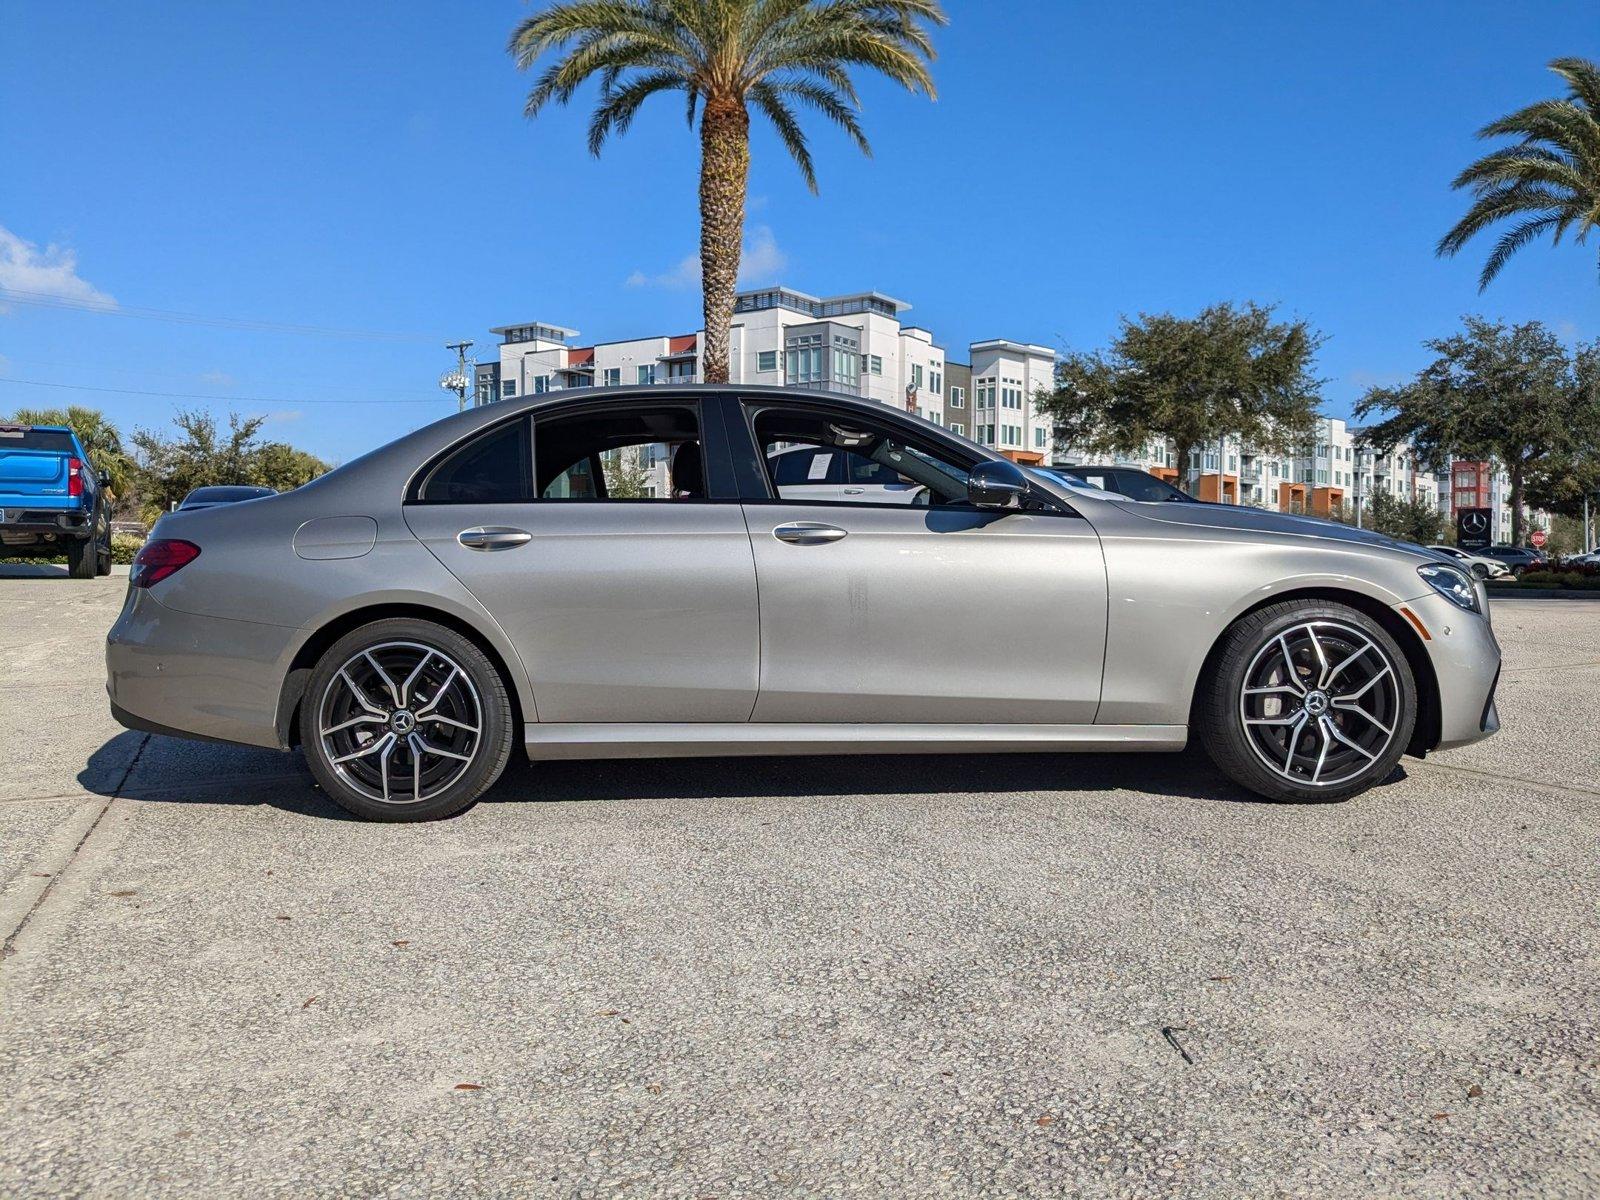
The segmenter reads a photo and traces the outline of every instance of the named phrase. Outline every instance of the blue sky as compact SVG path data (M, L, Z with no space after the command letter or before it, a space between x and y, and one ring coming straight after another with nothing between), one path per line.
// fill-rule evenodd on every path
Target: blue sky
M696 145L674 100L662 100L597 162L584 149L585 105L526 122L519 113L526 84L502 49L524 6L516 3L341 5L23 3L7 5L0 48L0 278L17 288L116 301L115 315L14 303L0 312L0 409L69 400L101 407L125 428L165 425L176 405L270 415L268 432L339 461L450 411L436 380L449 363L442 342L468 336L488 356L491 325L534 318L577 327L588 341L698 328L699 295L677 269L696 246ZM1080 349L1104 345L1121 315L1254 298L1308 318L1330 338L1319 360L1330 411L1342 415L1366 386L1405 377L1427 358L1420 341L1452 330L1462 312L1548 323L1570 339L1600 333L1594 249L1530 247L1481 298L1475 288L1482 252L1441 263L1431 247L1465 206L1447 182L1478 150L1472 131L1496 115L1559 89L1543 64L1560 54L1600 55L1594 3L1241 3L1214 5L949 1L933 104L865 80L865 120L877 154L866 160L820 123L812 127L822 194L813 198L767 131L755 136L750 222L761 279L820 293L876 288L906 300L956 357L973 338L1007 336ZM195 314L205 321L152 320L141 309Z

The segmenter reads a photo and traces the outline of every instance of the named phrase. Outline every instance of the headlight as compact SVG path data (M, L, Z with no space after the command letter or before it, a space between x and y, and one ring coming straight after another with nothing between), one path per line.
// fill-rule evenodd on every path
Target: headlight
M1479 601L1477 587L1469 575L1459 568L1441 562L1423 564L1417 568L1419 575L1434 589L1461 608L1481 615L1482 611Z

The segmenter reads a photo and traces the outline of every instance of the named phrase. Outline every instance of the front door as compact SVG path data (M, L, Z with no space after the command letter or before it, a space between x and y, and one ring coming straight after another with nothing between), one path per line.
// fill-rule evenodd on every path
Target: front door
M1092 724L1099 702L1106 635L1107 585L1099 539L1088 522L1063 510L998 511L974 509L965 498L970 452L910 422L786 400L747 402L727 423L755 439L755 459L769 464L801 445L835 448L877 463L920 492L911 505L871 495L832 502L786 500L768 478L752 481L765 495L748 495L745 510L753 544L760 598L761 678L754 722L992 723Z
M408 526L502 625L528 669L540 722L741 722L748 719L756 697L759 645L754 556L739 504L715 467L708 473L706 441L697 402L591 402L537 413L530 440L526 415L493 427L428 469L406 509Z

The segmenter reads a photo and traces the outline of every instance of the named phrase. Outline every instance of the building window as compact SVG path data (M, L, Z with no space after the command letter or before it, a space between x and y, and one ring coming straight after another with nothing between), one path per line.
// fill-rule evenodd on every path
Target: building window
M516 397L517 392L515 379L504 379L501 384L501 394L502 398Z
M549 388L549 375L538 375L533 378L533 388L534 394L544 394L548 392Z
M991 424L983 424L976 427L976 440L985 445L994 445L995 426Z
M920 390L924 387L924 372L922 364L914 364L912 367L911 378L912 386Z
M952 422L948 427L951 433L961 436L965 436L966 430L964 424Z
M639 384L654 384L656 379L656 369L654 364L638 365L636 371L636 382Z
M881 376L883 373L883 361L881 356L874 355L869 356L870 368L870 373L875 376Z
M606 368L603 372L603 386L620 386L620 382L621 372L620 368Z
M1034 432L1034 445L1036 449L1043 449L1046 445L1046 431L1042 428L1035 427Z
M930 376L929 389L937 394L942 393L943 387L942 372L936 369L930 368Z
M952 385L949 396L949 406L953 408L965 408L965 393L963 387Z
M778 352L775 350L759 351L758 356L757 370L763 372L772 372L778 370Z

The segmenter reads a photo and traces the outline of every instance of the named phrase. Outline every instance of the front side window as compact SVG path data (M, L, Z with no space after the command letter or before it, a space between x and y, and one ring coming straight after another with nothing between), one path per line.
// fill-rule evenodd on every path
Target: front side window
M766 465L773 494L781 499L812 500L824 484L843 485L830 500L857 504L942 506L967 504L967 467L935 443L912 440L898 429L858 417L799 409L751 407L752 429Z

